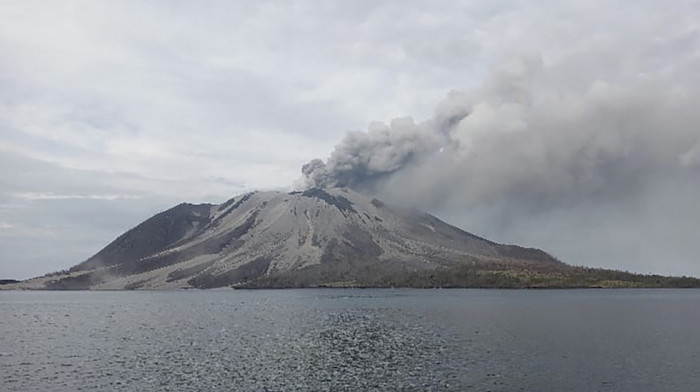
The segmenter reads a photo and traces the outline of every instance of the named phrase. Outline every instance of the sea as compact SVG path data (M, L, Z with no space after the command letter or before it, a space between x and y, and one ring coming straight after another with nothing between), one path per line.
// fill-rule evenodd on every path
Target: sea
M76 291L0 291L0 391L582 391L700 391L700 290L593 289L583 290L381 289L301 289L297 290L249 290L120 291L104 292Z

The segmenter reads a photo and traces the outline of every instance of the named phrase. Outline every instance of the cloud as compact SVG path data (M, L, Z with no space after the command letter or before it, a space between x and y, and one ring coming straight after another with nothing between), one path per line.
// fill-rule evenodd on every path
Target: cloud
M142 196L134 195L103 194L85 195L87 194L58 194L52 193L30 192L23 193L16 193L13 195L21 199L32 200L79 200L83 199L96 200L108 200L131 199L137 199L142 198Z

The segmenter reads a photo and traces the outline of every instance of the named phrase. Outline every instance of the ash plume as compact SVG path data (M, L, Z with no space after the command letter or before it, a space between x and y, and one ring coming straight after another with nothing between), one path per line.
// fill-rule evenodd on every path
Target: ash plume
M359 190L372 190L375 184L385 181L394 173L419 162L426 156L440 150L441 146L448 142L447 138L434 132L425 124L416 124L411 117L393 119L389 125L378 122L372 123L366 132L349 132L331 154L330 158L325 162L316 158L302 167L303 177L301 187L305 188L316 187L347 187Z
M665 255L687 269L694 261L700 246L661 240L680 237L686 231L697 232L700 226L700 118L698 89L668 75L630 79L617 83L600 80L561 86L568 70L562 67L546 67L537 55L523 55L506 61L478 88L468 93L453 91L438 105L432 118L418 123L408 118L395 119L390 124L372 123L366 132L351 132L337 145L326 161L316 159L303 166L299 187L348 187L385 199L433 211L447 219L497 239L519 241L551 249L581 263L591 263L593 257L625 259L644 270L667 272L651 259ZM592 256L552 243L558 238L565 221L589 233L589 239L607 239L618 244L651 241L667 251L648 256L637 248L625 255L612 245ZM552 230L536 234L521 222L535 222ZM665 208L676 211L665 216L657 211ZM662 233L658 228L671 226L673 233ZM643 226L651 240L636 231ZM595 227L603 227L609 234L600 234Z

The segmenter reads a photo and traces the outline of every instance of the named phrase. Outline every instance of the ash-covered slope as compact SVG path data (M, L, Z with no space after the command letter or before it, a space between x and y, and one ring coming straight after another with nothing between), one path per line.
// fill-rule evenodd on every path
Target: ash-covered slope
M380 286L390 284L392 277L477 265L563 265L540 250L497 244L447 224L427 213L390 207L378 200L369 198L347 189L312 189L304 192L255 192L236 197L220 205L200 205L182 204L153 217L121 236L88 260L72 268L68 274L58 275L42 281L46 288L62 289L207 288L228 286L241 287L294 287L332 285Z

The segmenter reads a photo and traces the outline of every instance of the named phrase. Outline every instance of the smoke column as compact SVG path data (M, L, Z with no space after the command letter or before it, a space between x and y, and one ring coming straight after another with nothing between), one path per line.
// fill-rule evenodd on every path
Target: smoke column
M673 273L693 268L700 274L695 257L700 251L697 241L684 242L688 232L700 232L700 111L699 91L668 75L630 79L616 83L599 80L562 87L566 69L546 68L538 55L526 54L509 59L498 67L480 87L470 92L452 91L437 107L433 118L417 123L409 117L392 120L389 124L373 122L366 132L349 132L325 162L317 158L303 166L299 187L349 187L361 192L435 212L447 220L501 241L524 241L526 245L548 247L568 262L655 272Z

